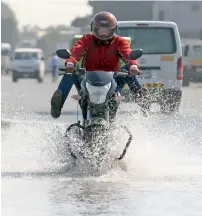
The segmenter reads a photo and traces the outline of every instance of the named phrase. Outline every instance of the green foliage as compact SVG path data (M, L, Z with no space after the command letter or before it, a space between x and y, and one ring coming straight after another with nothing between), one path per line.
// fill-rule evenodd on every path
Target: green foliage
M19 35L18 24L15 15L11 9L10 9L8 5L2 2L1 3L1 42L8 43L10 43L13 49L13 47L15 47L19 39Z
M77 17L72 21L71 26L76 27L82 27L89 26L91 22L92 17L93 16L89 15L85 17Z
M63 40L61 39L65 40L66 37L60 34L61 30L62 31L68 30L68 27L63 25L58 25L60 26L54 27L51 26L46 29L46 34L38 40L38 42L37 46L44 50L45 54L49 56L50 55L57 49L57 45L58 41Z

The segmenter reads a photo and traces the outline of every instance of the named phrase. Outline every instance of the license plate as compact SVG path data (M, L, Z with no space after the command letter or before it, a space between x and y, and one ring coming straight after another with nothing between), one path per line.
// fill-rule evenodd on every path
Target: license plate
M127 83L124 88L127 89L129 89L129 87Z
M142 86L146 88L163 88L164 86L164 84L162 83L143 83Z
M151 78L151 70L146 70L142 71L143 73L139 75L136 76L139 78Z

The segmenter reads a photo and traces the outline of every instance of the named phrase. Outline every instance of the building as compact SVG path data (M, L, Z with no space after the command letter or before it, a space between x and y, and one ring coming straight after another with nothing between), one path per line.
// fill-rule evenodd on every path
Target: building
M202 1L173 1L167 2L159 1L154 3L153 12L153 20L162 20L160 21L166 20L170 20L176 22L178 26L181 36L185 37L194 38L200 37L199 36L201 30L202 32Z
M102 1L90 0L89 5L93 7L93 15L101 11L109 11L115 14L118 20L150 20L171 21L176 22L178 26L180 33L182 37L198 38L199 34L202 29L202 1Z
M152 1L95 1L90 0L89 3L89 5L93 7L93 14L95 14L101 11L109 11L113 13L118 19L119 20L152 20L153 15L153 11L152 10L154 2Z

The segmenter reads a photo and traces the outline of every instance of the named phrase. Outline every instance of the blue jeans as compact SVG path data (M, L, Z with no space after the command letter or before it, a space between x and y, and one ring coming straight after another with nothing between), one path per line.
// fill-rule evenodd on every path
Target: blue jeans
M57 68L58 67L54 66L52 68L52 77L55 78L57 77Z
M133 76L129 77L118 77L116 78L117 86L117 90L121 93L126 83L127 83L130 89L133 93L136 93L141 90L142 87L138 81L136 77L137 76Z
M63 102L65 102L65 101L68 96L71 89L73 85L74 84L78 92L79 92L81 88L80 84L82 79L77 75L73 74L72 75L68 74L65 74L62 79L58 87L58 90L61 90L63 93ZM126 83L127 83L132 92L136 93L137 92L142 88L140 84L135 76L130 76L132 77L116 77L117 86L117 90L121 93Z

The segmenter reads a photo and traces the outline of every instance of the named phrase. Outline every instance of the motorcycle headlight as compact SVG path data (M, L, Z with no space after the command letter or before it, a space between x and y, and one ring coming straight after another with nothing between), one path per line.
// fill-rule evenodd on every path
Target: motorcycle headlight
M86 87L88 91L89 95L90 102L94 103L95 104L101 104L105 102L106 100L106 98L107 94L111 87L111 82L104 86L93 86L86 82Z

